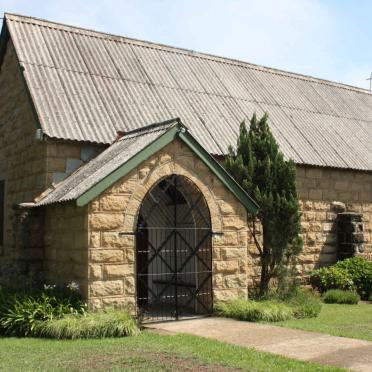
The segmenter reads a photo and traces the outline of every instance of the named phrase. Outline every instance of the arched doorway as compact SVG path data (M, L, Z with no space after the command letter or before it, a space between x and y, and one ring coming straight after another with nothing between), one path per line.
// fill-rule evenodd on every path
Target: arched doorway
M147 194L142 203L137 224L137 251L136 255L137 281L137 306L144 321L153 321L177 319L211 313L213 308L212 289L212 229L209 208L203 195L193 182L184 176L176 175L171 175L161 181Z

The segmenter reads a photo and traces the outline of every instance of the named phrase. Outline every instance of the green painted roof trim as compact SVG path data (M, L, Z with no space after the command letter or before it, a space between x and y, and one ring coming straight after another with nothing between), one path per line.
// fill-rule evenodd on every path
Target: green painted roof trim
M143 150L139 152L117 169L105 178L97 183L90 189L80 196L77 200L77 206L84 206L112 185L121 178L137 167L151 156L173 141L177 136L177 135L180 130L179 126L173 126L166 132L144 148Z
M254 214L258 212L259 206L247 193L232 177L222 166L221 164L212 157L188 131L181 131L179 134L179 138L189 146L194 152L218 178L237 198L246 208L250 212Z
M178 137L191 148L191 149L206 165L217 177L237 198L246 208L250 212L254 214L258 211L259 206L241 187L217 161L208 153L190 133L187 129L180 121L174 126L170 127L165 133L152 142L117 169L79 197L77 200L77 206L84 206L120 179L168 144Z

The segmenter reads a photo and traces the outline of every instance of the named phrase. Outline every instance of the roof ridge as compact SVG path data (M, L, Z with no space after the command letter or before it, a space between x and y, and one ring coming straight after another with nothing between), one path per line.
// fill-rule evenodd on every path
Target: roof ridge
M28 23L52 28L51 24L55 25L55 29L70 32L84 31L87 36L98 37L106 39L110 37L114 40L126 43L136 44L141 47L159 49L178 54L191 55L198 58L207 59L222 63L239 65L243 67L278 75L290 77L296 79L337 87L343 89L365 94L370 95L372 94L366 89L339 82L312 76L271 67L256 64L228 57L219 56L214 54L195 51L191 49L184 48L138 39L128 37L124 36L77 26L70 25L58 22L35 17L21 15L13 13L4 13L4 19L8 19L12 21Z
M158 131L160 131L162 127L166 127L167 126L169 128L173 126L173 124L182 124L180 118L174 118L162 122L154 123L147 125L128 131L120 131L118 132L124 136L119 139L121 140L125 140L129 138L134 138L142 135L145 133L152 133Z

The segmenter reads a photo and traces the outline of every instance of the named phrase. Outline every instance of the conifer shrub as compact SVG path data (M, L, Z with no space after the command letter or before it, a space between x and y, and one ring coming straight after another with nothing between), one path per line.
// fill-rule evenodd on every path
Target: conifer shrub
M230 146L228 155L225 160L225 167L239 184L255 199L260 207L256 216L252 217L252 230L255 243L260 256L261 272L259 289L261 297L267 296L272 279L276 278L280 286L288 286L292 280L295 280L297 274L296 265L296 260L303 247L300 231L300 219L301 215L296 187L296 169L293 161L285 159L270 129L267 112L261 119L257 119L256 114L253 115L248 126L242 121L236 147ZM261 224L263 240L261 244L256 237L255 225L256 220Z

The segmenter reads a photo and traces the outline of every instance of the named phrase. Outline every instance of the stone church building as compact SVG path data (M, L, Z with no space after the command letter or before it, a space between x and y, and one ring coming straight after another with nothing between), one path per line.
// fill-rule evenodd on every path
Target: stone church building
M64 285L72 280L79 283L81 292L93 309L108 305L131 306L147 318L166 319L210 313L216 300L246 295L259 278L259 257L251 235L249 221L259 207L228 174L221 164L229 146L236 144L240 121L268 112L271 129L287 159L293 159L297 168L297 185L302 211L302 232L305 246L298 262L298 269L303 276L315 267L332 264L338 259L357 254L372 258L372 94L363 89L234 60L11 14L5 14L0 39L0 277L4 278L17 270L27 275L41 275L45 283Z

